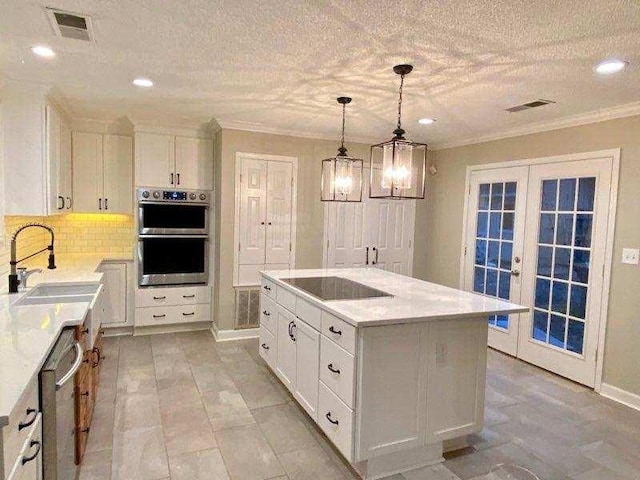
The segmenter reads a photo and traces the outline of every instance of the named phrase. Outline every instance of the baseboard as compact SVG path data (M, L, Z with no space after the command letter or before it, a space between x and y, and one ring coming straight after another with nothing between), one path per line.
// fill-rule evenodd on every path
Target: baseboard
M603 396L610 399L625 405L629 407L640 411L640 395L630 392L608 384L602 382L601 388L599 393Z
M133 335L134 327L132 326L107 327L103 325L104 333L104 337L128 336Z
M209 330L212 322L192 322L194 323L160 325L144 326L135 327L133 334L137 336L159 334L183 332L188 331L196 331Z
M214 324L211 330L213 334L216 341L220 342L238 340L244 339L255 338L259 337L259 328L253 328L234 330L219 330L215 324Z

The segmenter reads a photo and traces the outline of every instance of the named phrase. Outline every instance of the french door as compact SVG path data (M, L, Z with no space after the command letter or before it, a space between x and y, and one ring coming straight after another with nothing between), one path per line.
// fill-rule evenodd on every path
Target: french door
M599 329L602 315L603 282L606 257L610 198L612 186L613 158L607 157L474 171L470 176L464 270L464 285L466 289L529 306L531 311L519 315L495 316L489 319L489 345L495 348L588 386L594 386Z
M364 192L362 202L326 202L325 207L325 247L324 264L325 268L363 267L370 266L410 276L412 275L413 255L413 242L415 218L415 201L383 199L370 199ZM368 193L369 169L365 169L363 176L363 191Z

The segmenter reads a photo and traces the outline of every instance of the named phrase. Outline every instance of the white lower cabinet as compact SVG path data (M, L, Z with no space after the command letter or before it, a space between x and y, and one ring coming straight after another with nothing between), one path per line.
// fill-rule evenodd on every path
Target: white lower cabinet
M296 345L292 330L296 320L295 315L282 306L278 306L277 331L277 346L276 365L275 369L276 373L288 389L292 392L294 391L296 382Z
M320 336L319 332L315 330L299 319L294 324L293 334L295 339L296 349L296 380L295 387L293 392L296 399L312 418L316 421L318 410L318 371L320 348Z
M272 333L263 326L260 327L259 342L260 345L259 350L260 355L272 369L275 368L276 359L277 351L277 345L275 337L273 333Z
M354 412L346 405L323 383L319 381L319 392L318 423L321 428L338 449L345 457L349 461L353 461L353 424Z
M125 262L103 262L99 267L97 271L104 273L102 282L105 289L105 314L102 320L102 326L107 328L129 326L131 322L127 314L127 304L129 295L127 277L128 264Z
M42 479L42 471L43 473L41 447L42 449L42 429L41 424L42 414L38 413L35 421L29 430L28 436L23 445L19 455L12 469L6 480L38 480Z
M166 287L137 289L136 294L135 327L143 327L202 322L211 322L211 292L209 286L191 286L189 287Z

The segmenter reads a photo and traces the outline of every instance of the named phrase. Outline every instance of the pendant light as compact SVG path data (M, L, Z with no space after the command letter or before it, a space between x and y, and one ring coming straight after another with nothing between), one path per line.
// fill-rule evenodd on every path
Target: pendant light
M425 198L426 161L427 145L406 140L404 136L405 132L401 126L401 114L404 77L413 71L413 65L397 65L393 69L396 74L400 75L397 127L394 131L394 136L391 140L371 146L370 190L369 194L370 198L415 199L421 199Z
M322 178L321 201L328 201L351 202L360 202L362 198L362 184L363 160L350 157L347 154L347 150L344 146L345 120L345 115L346 105L350 103L352 99L348 97L338 97L337 101L342 107L342 125L341 146L335 156L322 161Z

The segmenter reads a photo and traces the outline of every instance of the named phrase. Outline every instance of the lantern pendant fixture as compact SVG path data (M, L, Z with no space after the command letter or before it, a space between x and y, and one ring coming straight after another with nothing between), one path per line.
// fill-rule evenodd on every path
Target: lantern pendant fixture
M370 190L369 194L370 198L413 199L423 199L425 195L427 145L406 140L404 136L405 132L401 127L402 100L404 77L413 71L413 65L397 65L393 69L396 74L400 75L400 79L397 124L393 138L389 141L371 146Z
M322 160L322 170L321 201L350 202L360 202L362 199L362 190L363 160L347 156L347 150L344 145L345 123L345 117L346 105L350 103L352 99L348 97L340 97L336 100L342 107L342 125L341 144L337 154L333 157Z

